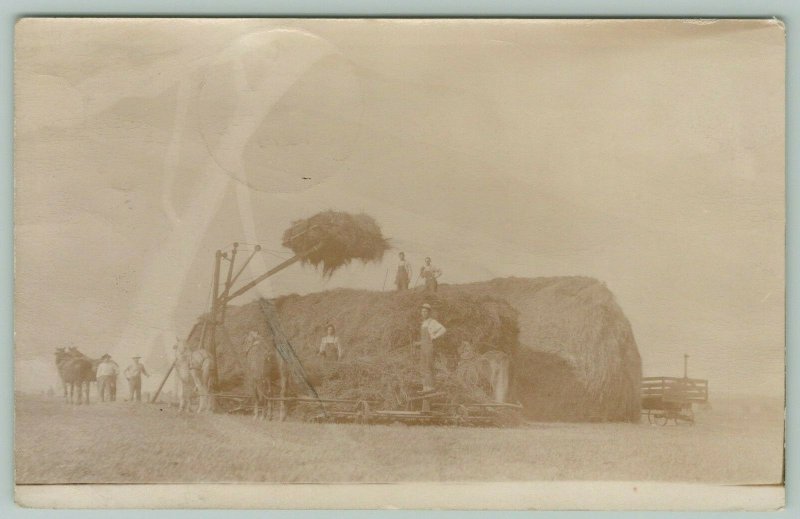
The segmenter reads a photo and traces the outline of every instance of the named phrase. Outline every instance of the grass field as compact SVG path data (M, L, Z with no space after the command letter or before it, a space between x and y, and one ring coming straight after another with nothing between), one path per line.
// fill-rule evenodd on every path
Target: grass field
M15 448L16 484L62 483L229 482L341 482L575 480L650 480L722 483L772 484L782 480L783 426L780 408L754 410L731 406L715 406L713 410L698 412L696 425L600 424L531 423L515 429L331 424L256 422L247 416L179 414L173 407L122 402L70 407L58 399L18 394L16 398Z

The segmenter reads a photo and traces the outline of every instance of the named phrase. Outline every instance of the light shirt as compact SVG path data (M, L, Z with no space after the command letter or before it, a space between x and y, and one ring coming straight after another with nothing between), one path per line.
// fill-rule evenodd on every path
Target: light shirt
M327 336L327 335L322 338L319 351L320 354L325 354L327 349L328 345L333 344L337 347L337 354L338 358L341 358L343 354L343 351L340 343L338 337L334 336Z
M434 319L430 317L423 321L421 327L421 331L427 333L431 340L434 340L442 336L446 333L445 327L440 323Z
M442 270L436 267L432 265L424 265L421 269L421 277L426 278L432 278L434 279L440 277L442 274Z
M149 376L145 368L142 364L138 363L134 363L126 368L125 373L126 378L135 378L139 377L143 374Z
M96 377L111 376L116 376L118 373L117 365L111 361L102 361L98 366L96 374Z

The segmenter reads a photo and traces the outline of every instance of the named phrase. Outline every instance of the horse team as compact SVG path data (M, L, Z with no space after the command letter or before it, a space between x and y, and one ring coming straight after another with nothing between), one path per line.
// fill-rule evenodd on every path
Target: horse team
M90 390L92 382L96 382L100 400L104 401L107 395L110 401L116 401L116 381L119 371L118 366L107 353L97 360L87 356L74 347L66 348L60 347L55 349L55 362L59 377L62 384L65 402L77 404L90 403ZM141 375L149 376L143 365L139 361L140 357L133 357L134 362L125 371L131 395L129 399L141 401Z
M88 405L90 393L90 383L96 381L96 369L101 359L91 359L73 347L67 348L56 348L56 364L62 384L65 400L69 403L83 404L84 399Z

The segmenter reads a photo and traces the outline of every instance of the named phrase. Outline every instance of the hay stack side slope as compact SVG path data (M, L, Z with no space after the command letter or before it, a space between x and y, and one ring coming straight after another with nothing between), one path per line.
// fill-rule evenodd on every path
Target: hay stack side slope
M521 349L515 363L517 394L532 418L552 419L619 421L639 421L640 407L641 359L630 323L604 283L589 277L553 277L549 278L503 278L485 282L448 287L444 289L475 294L487 294L507 301L518 311ZM554 371L536 367L552 361L548 354L554 354L568 363L569 373L560 373L564 365L554 365ZM555 381L553 377L566 380L572 378L577 384L570 389ZM560 406L561 410L553 409L554 405Z

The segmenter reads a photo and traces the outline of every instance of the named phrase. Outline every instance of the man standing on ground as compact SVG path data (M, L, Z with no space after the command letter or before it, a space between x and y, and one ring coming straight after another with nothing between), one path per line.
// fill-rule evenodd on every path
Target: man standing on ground
M132 358L134 362L127 367L124 373L128 381L130 392L130 400L133 401L134 399L139 403L141 400L141 375L149 376L144 366L140 362L141 357L137 356Z
M442 274L442 270L432 265L430 256L425 258L425 263L421 268L420 273L420 277L424 279L425 285L425 290L428 291L436 292L438 288L438 279Z
M97 369L96 376L98 387L98 392L102 403L106 400L106 393L108 393L108 401L115 401L116 391L116 381L118 373L118 366L107 353L101 357L101 361Z
M419 343L421 350L421 370L423 374L423 384L422 393L434 392L434 372L433 368L434 354L434 341L443 336L446 332L445 327L431 317L431 304L425 303L421 308L422 322L420 332L420 339Z

